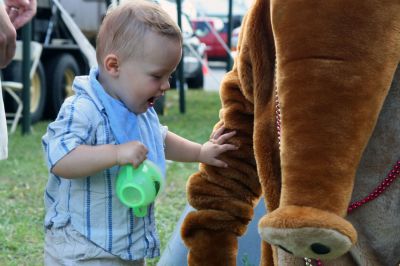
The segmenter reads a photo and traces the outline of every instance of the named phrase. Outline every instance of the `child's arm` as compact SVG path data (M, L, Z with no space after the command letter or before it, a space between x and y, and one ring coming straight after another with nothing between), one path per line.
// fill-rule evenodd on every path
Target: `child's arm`
M166 148L165 147L166 158L170 160L184 162L199 162L215 166L222 167L227 167L226 163L216 158L220 155L220 154L229 150L235 150L238 148L231 144L226 144L226 141L234 135L236 135L234 131L227 133L223 134L224 128L222 127L215 131L209 141L202 145L188 140L173 133L169 131L168 132L165 140Z
M80 178L92 175L98 172L116 165L122 165L130 163L135 167L136 167L145 160L148 150L141 142L133 141L124 144L116 145L109 144L96 146L82 145L77 147L57 162L51 170L53 174L66 178Z

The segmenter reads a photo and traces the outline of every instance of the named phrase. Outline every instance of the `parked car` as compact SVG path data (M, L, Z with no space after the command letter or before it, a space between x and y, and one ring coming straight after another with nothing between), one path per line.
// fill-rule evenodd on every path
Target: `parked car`
M205 43L207 47L206 50L208 59L217 61L221 60L225 61L227 58L228 52L231 48L236 46L237 42L238 31L236 29L240 27L241 23L242 17L238 16L233 16L232 20L232 24L233 28L231 38L231 47L227 47L228 31L228 22L219 17L200 17L192 19L192 24L195 34L201 41Z
M227 28L222 19L214 17L199 17L191 20L195 35L199 38L201 42L205 43L207 47L206 50L208 60L223 60L227 57L227 52L224 45L227 43Z

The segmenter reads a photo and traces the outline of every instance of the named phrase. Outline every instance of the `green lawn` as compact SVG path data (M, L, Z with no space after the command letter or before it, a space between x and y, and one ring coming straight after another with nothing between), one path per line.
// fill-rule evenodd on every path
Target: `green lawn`
M43 203L43 193L47 179L47 170L43 158L41 144L41 138L47 127L48 120L34 125L32 134L23 137L18 131L9 137L9 159L0 163L0 266L42 265L43 227L44 208ZM188 90L186 94L186 114L179 114L179 97L176 91L169 91L166 98L166 114L160 117L161 122L168 126L170 130L191 140L202 143L207 140L213 126L218 120L218 114L220 106L220 100L217 92L211 92ZM162 247L164 248L175 226L186 203L185 186L187 178L198 169L198 163L184 163L168 162L167 183L164 193L158 198L156 206L156 214ZM148 261L148 265L155 265L157 260Z

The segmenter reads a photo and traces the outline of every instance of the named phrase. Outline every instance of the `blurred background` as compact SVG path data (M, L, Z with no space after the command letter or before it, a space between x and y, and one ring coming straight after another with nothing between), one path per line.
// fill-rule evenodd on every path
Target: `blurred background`
M88 73L89 68L96 63L94 49L97 32L108 5L113 4L118 4L119 1L93 0L38 0L37 16L32 20L29 30L31 40L38 43L42 46L38 61L32 74L29 95L30 123L35 123L43 119L51 119L55 117L64 99L72 94L72 83L75 76ZM174 74L171 83L171 87L180 88L179 79L184 81L181 88L218 91L223 75L231 69L242 19L252 3L252 0L187 0L156 0L178 23L178 7L181 12L181 26L184 38L183 79ZM6 110L10 115L10 124L20 122L13 119L18 110L22 108L22 88L11 88L4 93L4 98ZM22 60L15 60L7 68L2 70L2 81L22 82ZM163 102L158 104L157 110L161 115L164 110ZM18 31L18 39L22 40L22 34Z

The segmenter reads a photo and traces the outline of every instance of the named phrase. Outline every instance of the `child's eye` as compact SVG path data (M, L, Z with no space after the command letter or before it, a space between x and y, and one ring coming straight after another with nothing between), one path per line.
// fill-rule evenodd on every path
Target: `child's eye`
M161 79L161 76L155 75L151 75L154 77L153 78L157 79Z

